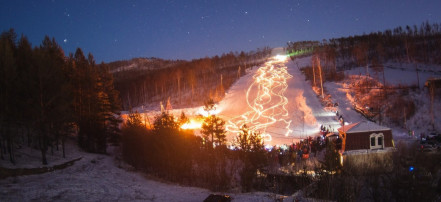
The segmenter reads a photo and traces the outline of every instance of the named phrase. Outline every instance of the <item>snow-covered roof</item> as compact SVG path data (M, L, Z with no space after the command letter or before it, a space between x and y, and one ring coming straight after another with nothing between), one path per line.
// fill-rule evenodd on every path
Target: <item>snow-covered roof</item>
M362 121L360 122L348 125L343 126L339 128L338 129L339 132L348 133L362 132L375 131L381 131L390 130L390 128L384 127L372 122L366 121Z

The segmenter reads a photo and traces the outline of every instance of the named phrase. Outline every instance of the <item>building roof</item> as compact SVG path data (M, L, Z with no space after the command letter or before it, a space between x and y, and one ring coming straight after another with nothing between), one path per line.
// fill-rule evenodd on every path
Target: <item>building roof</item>
M327 134L326 133L326 137L337 136L339 135L337 134L332 132Z
M384 127L372 122L364 121L356 123L354 123L349 125L345 125L339 128L338 129L339 132L346 133L366 132L373 131L381 131L390 130L390 128Z

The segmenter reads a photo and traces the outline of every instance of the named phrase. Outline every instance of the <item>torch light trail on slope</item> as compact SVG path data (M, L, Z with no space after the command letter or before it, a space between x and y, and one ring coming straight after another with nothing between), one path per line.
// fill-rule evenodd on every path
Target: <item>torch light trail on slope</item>
M288 136L292 131L290 128L291 120L289 120L288 111L286 108L288 101L284 94L288 87L287 80L292 77L288 72L285 64L286 56L276 56L259 68L253 77L253 82L248 89L246 95L246 100L250 110L239 116L233 118L228 121L226 125L226 130L235 134L240 132L243 125L247 125L249 132L260 132L265 142L270 142L272 138L271 134L268 133L267 128L270 127L279 128L283 129L283 135Z

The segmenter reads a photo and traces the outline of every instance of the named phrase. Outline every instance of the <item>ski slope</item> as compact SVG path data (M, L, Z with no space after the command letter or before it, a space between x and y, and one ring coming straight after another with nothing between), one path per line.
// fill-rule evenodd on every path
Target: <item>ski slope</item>
M236 130L245 124L250 128L264 135L265 144L270 145L277 145L290 144L306 137L317 135L321 124L335 130L339 127L335 112L325 110L312 88L300 71L300 67L310 65L311 57L306 57L294 61L273 59L266 63L260 67L256 68L233 85L227 93L224 99L219 103L220 115L223 119L227 120L228 140L232 141L236 135ZM277 84L278 78L273 81L269 81L281 86L275 90L271 90L271 99L265 97L261 97L261 89L265 89L265 86L256 84L256 80L261 78L262 70L267 71L271 70L271 65L274 69L278 69L282 72L288 74L284 79L283 84ZM270 114L275 116L271 119L267 117ZM257 116L257 121L251 120ZM264 100L256 100L256 98L262 98ZM235 126L230 120L234 120Z
M226 121L227 139L231 145L244 124L250 130L261 133L266 145L277 146L293 143L310 136L317 136L321 125L325 126L331 132L336 132L340 125L336 112L343 116L345 122L349 124L368 120L353 109L353 104L348 96L348 89L343 87L343 83L337 82L324 82L324 87L334 103L338 103L338 107L329 108L322 105L319 98L299 68L311 65L311 57L305 57L294 60L275 58L269 59L267 63L247 71L246 75L242 77L226 92L224 99L217 104L216 112L222 119ZM394 85L414 85L419 77L421 89L425 80L438 75L434 71L435 67L419 65L419 74L412 72L414 65L406 65L388 64L385 70L386 83ZM421 99L426 104L417 113L409 122L417 132L424 132L424 128L420 127L418 120L427 120L427 100ZM195 117L203 112L203 106L194 108L175 109L168 111L177 117L184 111L188 117ZM346 75L359 75L366 74L366 70L363 66L344 71ZM389 126L393 130L394 138L406 137L407 131L397 127ZM151 119L160 112L152 110L142 114L147 120ZM200 127L202 123L202 119L195 120L195 134L200 134ZM380 75L371 75L376 78ZM439 108L437 104L434 108ZM440 125L438 121L435 125ZM371 69L368 73L372 73Z

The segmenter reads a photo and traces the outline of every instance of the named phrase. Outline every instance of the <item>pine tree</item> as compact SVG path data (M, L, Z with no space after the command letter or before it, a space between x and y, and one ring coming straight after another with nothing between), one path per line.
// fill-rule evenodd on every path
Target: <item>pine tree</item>
M15 60L16 40L16 35L13 29L12 29L7 32L2 33L0 37L0 130L1 134L0 145L4 148L1 148L1 156L3 159L3 153L8 152L11 163L15 163L14 152L14 141L15 137L11 130L12 123L16 123L15 105L14 101L19 98L15 92L15 86L17 79L17 69ZM3 140L5 144L2 144Z
M266 160L264 147L262 138L260 134L255 132L249 131L246 125L244 125L241 130L243 131L236 136L235 143L239 150L239 156L244 165L242 171L240 172L241 178L241 182L243 190L247 191L251 188L253 181L256 177L257 170L267 165L267 161Z
M209 145L212 145L211 148L214 146L220 146L224 144L226 140L226 136L225 134L226 132L224 127L225 123L225 121L215 115L208 115L210 116L206 117L202 125L202 129L201 133L202 133L206 141L209 140Z
M120 132L119 126L122 121L119 117L120 117L121 103L119 96L119 92L115 89L114 84L114 80L112 75L109 71L109 67L103 63L99 67L101 71L101 79L103 83L103 91L106 95L105 106L104 110L108 112L105 114L106 126L106 132L110 142L117 144L119 140L119 136Z
M28 115L28 112L31 110L29 105L32 101L30 95L33 87L30 82L35 75L31 74L31 69L34 64L33 51L30 43L26 37L22 35L18 43L16 54L17 74L17 81L15 94L21 99L16 99L16 104L17 108L16 113L18 116L19 122L21 122L23 127L25 127L27 131L27 142L28 146L31 146L31 130L33 119L33 117Z
M331 171L335 171L339 168L340 168L339 158L340 158L339 154L333 141L329 141L326 148L325 158L324 163L325 169Z
M243 151L248 152L256 152L263 151L264 149L264 143L260 133L253 132L248 130L248 128L245 124L241 129L243 131L237 135L239 136L236 136L235 143L238 148Z
M9 152L11 162L14 162L14 144L17 133L12 133L11 129L20 130L27 129L27 138L29 147L32 139L38 139L38 146L41 151L43 164L47 164L46 155L49 146L53 149L54 145L58 146L60 139L63 146L63 156L65 156L64 145L65 137L72 132L75 124L79 130L78 140L80 146L89 151L104 153L106 149L106 143L110 136L117 142L119 131L119 113L120 107L119 96L113 85L113 78L105 64L96 65L93 56L89 54L87 60L79 48L74 55L70 54L66 59L63 51L56 41L46 36L40 46L33 49L26 37L22 36L17 44L15 31L1 33L0 42L0 153L2 159L4 153ZM31 134L35 134L35 138L31 138Z
M120 105L119 96L113 85L113 77L109 72L109 68L104 64L96 65L92 54L88 54L87 60L81 49L77 49L75 55L72 59L72 84L74 87L74 106L76 114L77 124L79 128L78 135L78 144L89 152L106 153L107 141L110 140L116 144L119 138L120 131L118 127L120 122L119 115Z
M32 97L31 112L35 120L37 127L37 131L39 142L39 147L41 151L43 164L47 164L46 155L48 147L56 137L54 129L54 124L57 128L62 128L62 125L70 120L71 113L69 112L72 101L70 94L69 87L64 60L64 54L60 46L53 40L46 36L41 45L36 51L35 58L36 63L31 72L35 75L31 81L34 87L30 96Z
M178 133L178 123L175 122L174 118L175 117L166 111L164 112L163 112L159 115L155 117L154 125L154 129L153 132L158 135L174 135Z
M131 111L130 112L128 116L127 120L125 124L125 127L131 128L136 127L143 127L142 120L141 121L141 116L136 110L135 112Z
M189 118L185 115L184 111L182 111L178 121L180 127L185 124L189 122Z
M207 145L212 145L207 148L212 148L215 146L220 146L224 144L226 140L226 136L225 134L226 132L224 127L225 123L225 121L215 115L210 115L210 114L214 109L215 111L215 105L214 100L210 99L205 102L204 109L208 115L205 119L202 125L202 129L201 133L203 134L206 144Z

